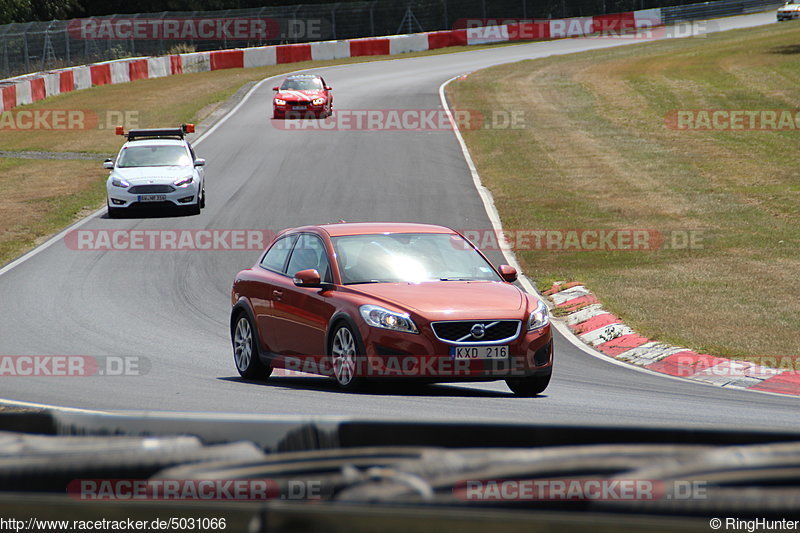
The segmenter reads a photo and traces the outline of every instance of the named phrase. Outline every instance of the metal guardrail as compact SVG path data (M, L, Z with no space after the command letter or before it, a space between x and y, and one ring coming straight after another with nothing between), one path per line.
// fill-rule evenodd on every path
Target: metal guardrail
M217 11L197 11L127 14L60 21L17 23L0 26L0 79L21 74L134 56L156 56L177 52L214 50L288 43L343 39L443 30L483 21L496 24L508 19L546 19L596 15L662 7L666 22L731 15L777 6L776 0L721 0L688 5L693 0L404 0L363 0L322 4L310 4ZM162 23L166 21L255 19L266 20L269 26L269 35L248 35L244 38L161 38L151 35L133 38L111 38L107 35L95 38L85 38L80 35L81 24L98 25L119 20Z
M771 9L776 9L785 3L779 0L721 0L694 4L666 7L662 8L662 18L665 24L670 24L685 21L714 18L759 12Z

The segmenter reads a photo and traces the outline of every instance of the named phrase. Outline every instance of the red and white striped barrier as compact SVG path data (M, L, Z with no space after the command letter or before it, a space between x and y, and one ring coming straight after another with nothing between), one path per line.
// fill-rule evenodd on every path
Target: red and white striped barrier
M454 46L475 45L513 41L540 40L580 36L607 32L618 34L628 31L662 25L660 8L640 11L598 16L561 19L382 37L271 46L181 54L158 57L136 58L109 61L48 72L41 72L0 81L0 112L59 94L101 85L124 83L172 75L235 68L248 68L315 60L332 60L353 57L402 54Z
M800 355L754 357L760 364L745 360L735 360L704 354L654 341L635 332L618 317L604 309L600 303L588 289L577 282L554 286L545 293L565 316L566 325L576 336L602 354L620 361L646 368L652 371L725 387L754 390L800 396Z

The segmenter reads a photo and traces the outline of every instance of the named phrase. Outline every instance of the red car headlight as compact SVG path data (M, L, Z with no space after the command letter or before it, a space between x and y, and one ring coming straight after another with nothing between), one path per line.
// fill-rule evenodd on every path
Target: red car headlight
M539 329L549 324L550 320L548 310L544 303L540 300L535 310L530 315L528 320L527 329L529 331Z
M410 317L406 314L397 313L375 305L362 305L359 310L362 317L367 324L374 327L410 333L418 333L418 329Z

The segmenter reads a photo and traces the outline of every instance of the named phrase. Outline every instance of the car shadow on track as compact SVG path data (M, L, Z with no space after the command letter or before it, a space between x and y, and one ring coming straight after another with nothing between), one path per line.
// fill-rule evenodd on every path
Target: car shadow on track
M456 383L414 383L398 381L378 381L368 382L362 387L354 391L346 391L341 389L336 382L329 378L323 377L311 376L307 377L271 377L266 380L248 380L238 377L221 377L217 379L251 385L257 385L271 387L278 387L343 394L370 395L432 397L467 397L504 398L515 397L512 392L478 389L463 387Z
M170 208L136 208L129 211L122 211L113 219L133 219L156 218L177 218L197 216L196 214L190 212L188 209L180 207L172 207ZM105 219L112 219L106 211L100 218Z

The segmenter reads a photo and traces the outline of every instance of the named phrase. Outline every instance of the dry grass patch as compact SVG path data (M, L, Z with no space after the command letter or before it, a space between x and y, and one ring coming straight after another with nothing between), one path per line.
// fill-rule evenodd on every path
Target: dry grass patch
M105 176L96 162L84 161L31 160L0 158L0 259L10 259L17 255L20 248L33 246L40 238L51 233L53 229L65 226L87 205L96 205L104 193Z

